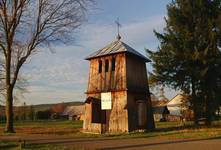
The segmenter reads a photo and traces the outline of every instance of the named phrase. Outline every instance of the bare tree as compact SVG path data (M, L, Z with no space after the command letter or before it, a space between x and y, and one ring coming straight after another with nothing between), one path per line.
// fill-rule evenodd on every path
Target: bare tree
M3 98L3 97L5 94L4 95L5 91L5 86L4 82L5 78L4 79L4 74L3 69L4 71L4 67L3 63L4 65L3 58L3 53L1 52L3 52L0 48L0 104L3 104L4 103Z
M80 26L85 16L86 9L92 0L0 0L0 49L2 65L1 69L3 73L3 82L2 83L5 91L6 103L6 116L7 118L5 132L14 132L13 119L13 93L16 83L19 78L19 72L24 63L28 60L30 60L30 57L37 52L55 43L64 43L69 42L73 40L73 31Z

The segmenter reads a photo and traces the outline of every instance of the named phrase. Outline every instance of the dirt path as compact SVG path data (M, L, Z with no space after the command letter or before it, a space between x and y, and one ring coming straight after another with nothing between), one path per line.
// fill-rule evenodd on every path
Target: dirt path
M64 145L70 147L82 148L91 149L111 149L116 150L120 149L131 150L147 150L145 149L152 150L220 150L221 148L221 139L219 138L207 139L198 139L176 140L170 140L162 138L163 137L157 138L144 138L122 139L118 139L104 138L100 139L94 138L74 138L62 136L30 136L26 137L18 136L1 136L0 139L1 140L13 141L24 140L28 143L37 144L49 144Z
M107 140L86 141L73 142L67 143L64 145L73 147L72 146L81 148L110 150L161 150L221 150L221 139L197 140L178 140L170 141L161 139L137 138L135 139L127 139Z

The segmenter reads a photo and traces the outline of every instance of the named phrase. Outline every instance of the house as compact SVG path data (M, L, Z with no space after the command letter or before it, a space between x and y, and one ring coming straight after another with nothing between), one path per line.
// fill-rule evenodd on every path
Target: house
M155 106L154 108L153 106L153 111L154 121L167 121L167 117L169 114L170 113L167 107L168 106Z
M158 100L152 100L152 105L153 107L162 106L167 106L167 103L170 101L167 99L160 99L162 100L156 99Z
M62 114L67 106L65 105L67 104L61 103L57 103L59 104L55 104L50 107L51 117L53 119L61 119L59 118L63 115Z
M170 100L167 104L167 107L170 113L170 115L169 120L171 121L175 121L185 118L187 120L192 120L193 118L193 111L189 108L190 104L188 101L188 96L183 94L178 94Z
M117 40L109 44L105 47L93 53L86 58L90 63L89 75L87 92L86 93L87 97L85 103L85 116L84 120L83 129L86 132L101 133L124 132L128 132L141 129L144 130L153 128L154 126L151 104L150 96L147 77L146 63L151 61L128 45L121 41L119 34Z
M84 117L85 107L84 105L77 105L75 106L67 106L63 112L62 115L63 118L67 118L69 120L83 120Z
M160 99L153 94L151 94L152 107L153 111L154 121L167 121L167 117L169 113L169 111L167 107L167 103L170 101L166 98L162 99L161 97Z
M169 110L171 115L180 116L182 115L181 108L182 110L183 104L187 99L187 95L186 97L184 94L178 94L170 100L167 104L168 110Z

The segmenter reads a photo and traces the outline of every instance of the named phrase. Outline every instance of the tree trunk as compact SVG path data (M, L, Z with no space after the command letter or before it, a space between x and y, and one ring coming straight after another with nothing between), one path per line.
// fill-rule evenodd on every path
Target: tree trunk
M197 119L199 119L198 115L198 111L197 106L198 108L197 103L197 99L196 94L195 83L192 78L192 101L193 105L194 117L194 123L195 125L199 125L199 120Z
M155 129L155 124L153 116L152 105L150 94L148 94L147 109L147 130L151 130Z
M6 102L6 113L5 111L6 115L6 125L5 132L10 133L15 133L14 128L13 115L14 117L13 112L13 89L10 85L7 89Z
M193 104L194 118L194 123L195 125L199 125L199 121L198 118L199 120L198 113L197 105L196 101L196 97L193 97Z
M208 93L208 95L206 97L206 120L205 124L208 126L210 126L212 122L212 114L213 108L211 107L212 105L211 106L212 97L209 95L212 93Z
M5 132L10 133L14 133L14 129L13 118L14 120L13 113L13 93L14 85L11 84L11 59L12 59L11 55L12 51L11 47L12 43L12 38L8 35L10 37L6 37L8 38L7 45L8 43L7 50L7 56L5 60L6 62L5 74L6 76L5 80L6 84L6 113L6 123Z
M214 98L215 96L213 94L213 87L214 85L212 84L216 82L212 80L214 79L211 79L211 78L209 75L205 77L205 82L204 89L206 106L205 105L206 111L206 119L205 123L208 127L209 126L212 124L212 119L215 106L213 102L214 102Z
M155 129L155 124L153 115L152 106L151 96L150 93L148 79L147 82L147 90L148 88L147 93L147 130L151 130Z

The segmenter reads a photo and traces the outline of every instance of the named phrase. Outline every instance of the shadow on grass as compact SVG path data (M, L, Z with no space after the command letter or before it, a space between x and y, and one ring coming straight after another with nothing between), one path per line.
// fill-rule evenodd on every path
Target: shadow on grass
M221 139L221 135L220 137L213 138L199 139L193 139L181 140L171 141L159 142L144 144L127 145L121 146L115 146L106 148L102 148L99 150L108 150L112 149L110 150L118 149L133 148L139 149L139 148L143 147L147 148L145 147L154 146L165 145L170 144L174 144L185 143L192 142L201 141L212 140Z
M216 137L218 136L221 134L221 125L219 124L209 126L203 125L199 125L197 126L193 124L180 125L176 124L178 125L174 125L166 127L165 126L161 127L157 127L157 128L151 131L144 132L133 132L126 134L116 134L104 135L105 137L120 138L144 138L162 136L176 135L180 134L180 135L185 133L187 135L184 137L180 136L180 138L200 138L200 135L203 135L204 138ZM215 130L218 128L220 128L220 130L216 133L220 133L219 135L218 134L214 135L210 135L210 132ZM178 137L177 139L179 139Z
M93 139L87 140L76 140L75 141L71 140L60 141L56 141L45 143L30 143L25 146L24 149L56 149L65 150L74 149L70 147L68 148L62 147L62 145L73 145L74 147L75 143L79 143L80 141L83 147L80 149L84 150L88 150L90 149L85 146L83 146L84 144L84 142L88 142L103 141L108 141L110 144L113 140L114 139ZM108 146L104 145L103 148L98 148L101 150L113 150L131 148L137 149L142 148L147 148L153 146L158 146L171 144L175 144L184 143L201 141L214 140L221 139L221 135L220 137L213 138L195 139L177 140L157 142L146 143L142 144L130 144L130 142L126 142L126 144L123 144L119 146L111 145L113 146ZM11 146L1 147L0 146L0 150L2 148L6 149L9 148L18 147L15 145L9 145ZM48 145L49 144L51 145Z
M186 125L174 126L161 128L157 128L153 131L156 132L168 132L172 131L187 130L201 129L206 128L204 129L208 128L206 129L215 128L220 128L221 126L220 124L217 124L209 126L203 125L204 124L200 125L188 124Z
M138 149L144 147L157 146L161 145L174 144L184 143L193 142L201 141L212 140L221 139L221 136L213 138L191 139L177 140L170 140L159 142L154 142L142 144L130 144L130 141L127 142L121 146L114 146L114 144L111 146L109 146L103 145L103 148L98 148L102 150L117 149L134 148ZM79 144L84 145L84 143L93 142L97 142L108 141L108 143L110 143L117 140L118 139L88 139L76 140L66 139L68 140L54 141L43 141L35 143L30 143L26 146L29 147L31 146L32 148L44 145L49 145L47 144L54 145L58 145L56 146L63 145L72 145ZM87 148L86 144L82 149L83 149ZM126 139L124 140L128 140L130 139Z
M41 138L43 137L38 138L30 139L30 137L22 136L17 138L24 140L27 140L28 144L39 145L43 144L45 145L50 144L59 145L63 145L68 144L72 145L81 143L83 145L87 143L88 142L111 141L109 142L116 140L123 139L127 140L135 138L141 138L156 137L161 136L170 137L170 135L175 135L180 138L174 138L173 140L165 139L168 141L143 144L130 145L130 143L118 147L114 147L114 144L112 148L107 147L107 149L114 149L129 148L138 147L136 148L142 147L158 145L170 144L177 143L182 143L194 141L201 141L205 140L220 139L221 137L217 133L214 137L214 135L210 135L210 133L207 133L203 130L199 132L198 133L198 129L205 129L205 130L214 128L214 130L221 127L220 124L216 124L208 127L204 125L202 125L196 126L191 123L189 123L183 126L181 124L177 123L171 123L166 122L162 123L158 123L156 129L150 132L137 132L118 134L103 134L105 135L83 134L84 133L79 134L79 137L66 136L66 137L56 137L51 136L46 139ZM182 137L182 133L188 133L187 139L186 136ZM197 131L196 132L192 134L192 133L195 129ZM205 136L201 136L201 134L205 134ZM221 133L221 130L217 131ZM14 141L15 139L11 140ZM36 136L39 137L39 135Z

